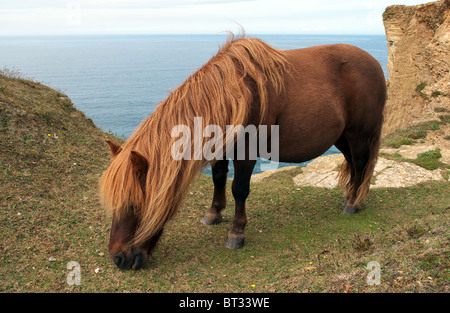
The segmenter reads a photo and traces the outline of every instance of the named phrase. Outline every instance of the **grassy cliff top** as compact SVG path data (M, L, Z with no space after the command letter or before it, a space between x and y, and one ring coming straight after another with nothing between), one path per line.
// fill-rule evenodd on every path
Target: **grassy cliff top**
M109 151L104 140L113 137L101 131L81 112L76 110L68 97L39 83L28 80L0 76L0 292L399 292L448 292L449 272L449 183L427 183L405 188L372 189L360 215L350 216L341 214L342 195L340 190L293 186L292 177L299 171L285 172L253 185L247 204L249 222L246 229L246 247L237 251L225 249L224 244L233 217L234 205L229 182L227 189L228 204L222 224L208 227L199 222L211 203L213 188L210 177L201 174L194 183L183 207L174 219L169 223L148 267L136 272L121 272L109 260L107 249L110 221L98 203L97 183L109 160ZM373 260L381 265L381 285L368 286L366 265ZM69 286L65 280L70 271L66 265L71 261L79 262L81 269L81 286Z
M0 142L1 150L0 169L2 190L1 207L13 208L24 215L26 210L33 208L36 219L36 210L41 209L47 213L56 210L69 212L77 207L71 204L72 200L78 204L83 197L92 198L94 185L106 163L109 151L105 143L105 138L111 138L111 135L106 134L97 128L92 121L74 107L70 99L65 95L37 82L18 78L10 78L0 75Z
M105 213L98 205L97 182L109 159L109 150L104 139L113 137L101 131L81 112L77 110L67 96L37 82L20 78L10 78L0 74L0 205L1 209L0 224L0 291L16 290L21 291L41 291L46 289L42 284L49 278L44 274L52 264L48 263L48 259L68 251L78 250L78 254L86 253L82 248L88 236L99 237L99 229L103 224ZM52 288L50 283L46 288Z

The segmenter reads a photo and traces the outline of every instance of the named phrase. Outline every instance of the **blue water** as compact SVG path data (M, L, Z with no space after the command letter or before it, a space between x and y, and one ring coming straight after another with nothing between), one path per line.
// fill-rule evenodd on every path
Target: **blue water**
M28 77L32 78L63 92L71 98L75 106L90 118L103 130L127 138L144 118L152 112L158 104L167 97L169 92L178 86L191 74L217 53L218 47L226 40L226 34L216 35L152 35L64 36L0 37L0 69L5 67L18 70ZM341 35L255 35L279 49L294 49L323 44L342 43L355 45L367 51L379 61L387 78L387 48L385 36ZM338 153L337 148L333 147L326 154ZM254 172L261 172L259 161ZM280 166L292 165L281 162Z

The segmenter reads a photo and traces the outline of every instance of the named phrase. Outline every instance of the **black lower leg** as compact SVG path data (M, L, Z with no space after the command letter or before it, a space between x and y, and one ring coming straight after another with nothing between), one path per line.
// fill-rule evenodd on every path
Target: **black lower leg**
M255 165L256 161L234 161L235 175L232 185L232 191L235 202L235 214L232 228L229 233L227 241L225 245L227 248L234 249L242 248L244 245L245 236L244 231L247 220L245 204L247 198L250 192L250 182L251 174Z
M220 160L212 165L212 177L214 185L214 193L213 197L212 204L209 210L201 220L202 223L206 225L213 225L218 224L222 221L222 217L221 212L226 206L226 196L225 189L227 181L228 165L228 160Z

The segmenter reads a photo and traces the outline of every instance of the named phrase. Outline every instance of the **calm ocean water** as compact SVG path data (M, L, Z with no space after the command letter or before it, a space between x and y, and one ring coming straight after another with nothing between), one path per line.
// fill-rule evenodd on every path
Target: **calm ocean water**
M151 114L157 105L168 96L169 92L182 83L186 78L210 59L217 52L218 48L226 40L226 34L218 35L138 35L72 36L0 37L0 68L16 69L30 77L65 93L71 98L75 106L95 122L101 129L126 138L147 115ZM323 44L340 43L352 44L366 50L380 62L387 78L387 49L385 36L319 35L256 35L279 49L294 49ZM325 154L338 153L337 149L333 147ZM259 162L253 173L260 172ZM291 165L284 163L279 166Z

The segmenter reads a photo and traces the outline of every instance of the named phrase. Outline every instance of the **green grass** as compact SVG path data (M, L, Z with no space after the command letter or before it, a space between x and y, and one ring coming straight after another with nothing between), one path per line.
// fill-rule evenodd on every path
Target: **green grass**
M394 148L398 148L402 145L411 145L417 142L418 139L426 138L428 131L433 130L439 130L441 124L445 121L441 118L443 122L435 121L420 123L416 125L409 127L405 129L399 129L387 135L383 140L382 145Z
M422 153L418 154L417 158L413 160L408 160L411 162L424 168L429 170L433 170L444 167L445 165L438 160L442 157L442 156L440 152L440 149L434 149L436 150L432 150Z
M3 238L6 252L1 261L1 286L4 291L25 292L31 291L48 292L301 292L310 290L316 292L335 292L343 284L350 286L353 292L409 292L444 292L448 281L448 248L445 243L448 238L449 204L445 197L450 189L449 183L431 183L409 188L373 190L364 205L362 212L355 216L341 215L341 193L337 190L328 190L317 188L295 188L289 180L254 184L248 203L248 222L245 248L237 251L228 250L224 246L227 232L231 226L233 202L231 198L222 224L208 227L198 222L211 200L212 184L210 178L202 175L193 185L192 192L181 211L166 227L166 231L148 267L138 272L121 272L108 260L107 247L109 221L98 207L92 204L84 215L73 211L73 207L80 206L74 201L63 210L55 207L42 216L39 223L22 207L8 210L6 215L16 232L20 230L21 236L11 234ZM371 260L381 264L383 284L379 286L367 286L365 265ZM68 286L65 281L69 271L65 266L73 260L81 264L82 286ZM434 262L423 266L423 257L432 257ZM405 280L397 283L398 272ZM23 212L21 217L16 215L17 210ZM49 257L54 257L57 261L49 262Z
M439 117L442 122L447 124L450 123L450 114L445 114L447 115L440 115Z
M99 130L57 92L37 83L27 83L0 76L0 114L7 122L0 124L0 142L3 148L0 163L0 208L0 292L345 292L449 292L449 203L450 182L432 182L406 188L372 189L359 214L351 216L341 214L342 195L340 190L294 186L291 179L297 172L286 172L253 185L247 205L246 247L237 251L225 249L224 244L232 223L234 203L229 182L227 188L228 205L221 225L205 226L199 221L211 203L213 188L211 178L201 174L194 182L184 204L174 219L167 224L164 235L147 267L137 272L118 270L109 259L107 248L111 221L99 204L97 193L97 181L109 162L109 151L103 139L114 137ZM375 261L381 265L381 285L367 286L367 263ZM81 269L81 286L69 286L65 281L70 272L66 265L71 261L79 262Z
M441 91L435 91L433 92L432 92L431 96L433 97L437 97L443 94L442 93Z
M417 159L411 159L402 157L399 153L390 154L384 153L380 153L381 156L403 162L409 162L415 164L424 168L428 170L433 170L440 169L445 170L450 168L450 166L446 164L439 161L442 156L439 147L438 149L426 151L426 152L418 154Z
M436 107L434 110L435 112L440 113L444 112L448 112L448 110L446 108L442 107Z
M420 83L420 84L416 86L416 92L421 93L423 90L427 85L424 83Z

